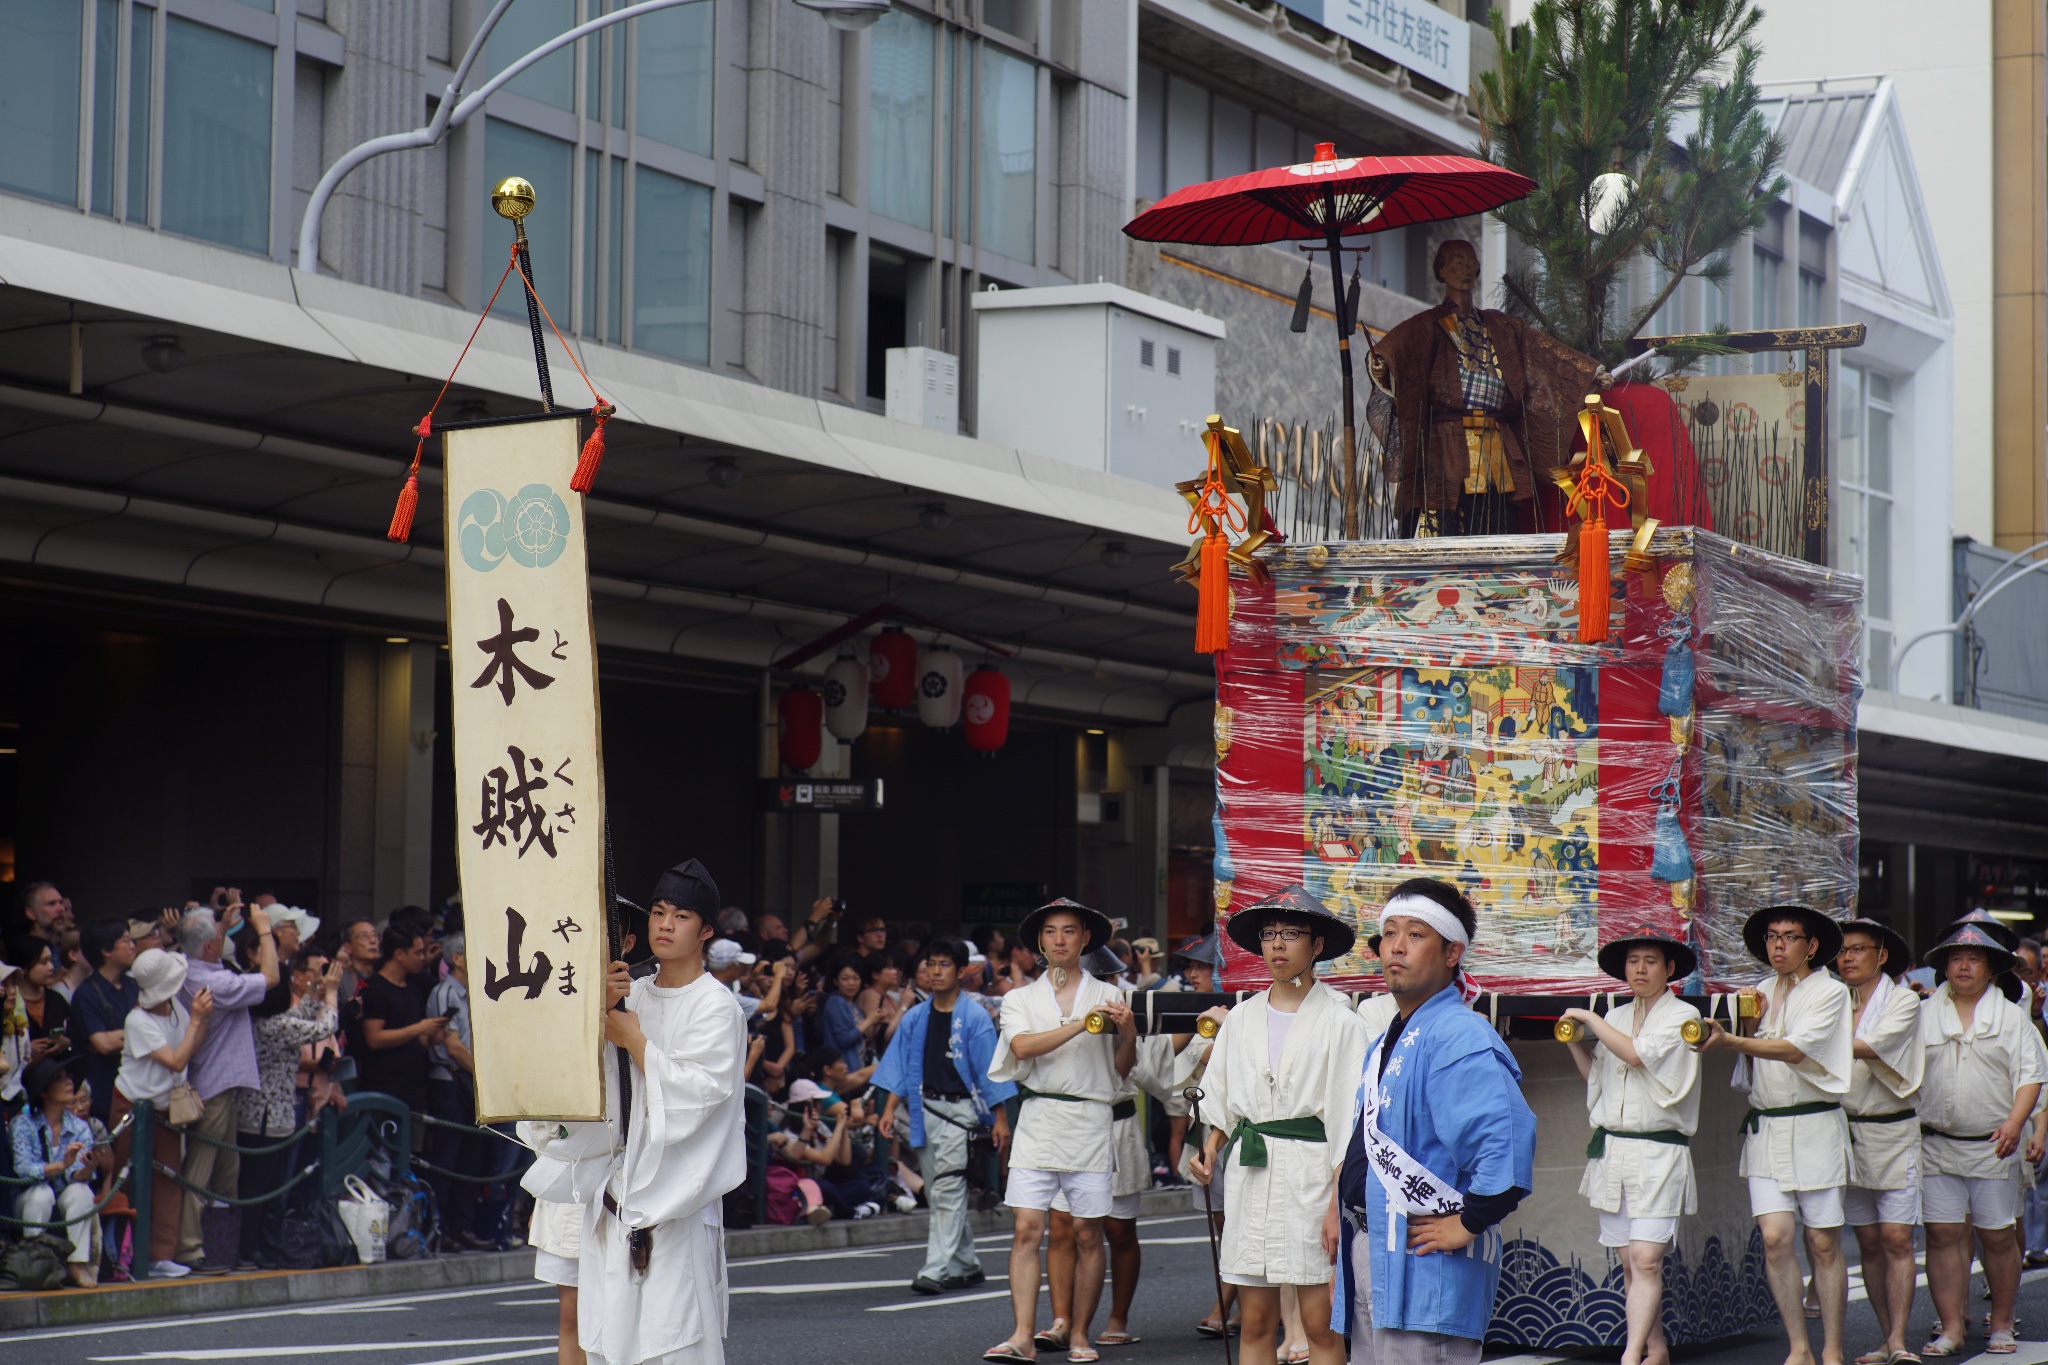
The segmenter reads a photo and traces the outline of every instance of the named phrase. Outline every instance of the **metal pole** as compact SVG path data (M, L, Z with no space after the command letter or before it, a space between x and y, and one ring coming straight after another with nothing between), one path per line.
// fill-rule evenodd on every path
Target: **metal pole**
M546 355L540 308L532 279L532 269L527 236L521 219L515 221L515 239L523 278L522 282L544 412L552 411L555 405L548 360Z
M131 1274L138 1283L148 1278L150 1262L148 1250L152 1224L153 1164L153 1105L147 1101L136 1103L132 1111L129 1201L135 1212L131 1240L133 1249Z
M1329 253L1342 382L1343 440L1343 535L1346 540L1360 539L1358 472L1354 418L1354 377L1350 341L1354 319L1349 318L1341 266L1341 233L1334 190L1326 185L1324 189L1325 215L1323 225Z
M1204 1221L1212 1257L1212 1272L1217 1293L1220 1335L1225 1355L1225 1365L1233 1365L1233 1355L1230 1344L1229 1327L1229 1308L1223 1301L1223 1285L1220 1272L1220 1250L1214 1217L1213 1194L1209 1183L1203 1181L1204 1209ZM1200 1121L1200 1105L1205 1093L1198 1087L1190 1086L1183 1093L1183 1097L1196 1121ZM1221 1169L1211 1170L1210 1177L1212 1181L1222 1174ZM1343 312L1340 293L1339 312Z

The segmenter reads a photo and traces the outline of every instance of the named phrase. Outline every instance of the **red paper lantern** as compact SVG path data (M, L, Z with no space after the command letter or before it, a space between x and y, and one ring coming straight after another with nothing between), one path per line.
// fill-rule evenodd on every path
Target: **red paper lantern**
M901 710L912 706L916 701L917 653L915 642L900 628L891 627L880 633L872 643L869 656L870 696L873 705L884 710Z
M779 755L783 764L790 770L805 772L819 762L822 747L823 702L818 693L805 686L797 686L783 692L778 700Z
M1006 741L1010 711L1011 691L1009 679L993 665L982 665L965 681L962 713L966 742L971 750L992 753L1001 748Z

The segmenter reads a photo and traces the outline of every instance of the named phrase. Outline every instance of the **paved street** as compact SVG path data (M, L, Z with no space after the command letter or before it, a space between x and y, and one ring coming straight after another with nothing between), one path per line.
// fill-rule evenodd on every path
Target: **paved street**
M119 1361L288 1361L309 1365L360 1357L380 1365L466 1365L552 1358L555 1302L551 1289L495 1286L184 1319L0 1335L0 1359L11 1365L112 1365ZM727 1358L735 1365L778 1365L797 1360L865 1365L869 1362L971 1362L1005 1333L1008 1297L1000 1278L1004 1238L984 1237L980 1244L992 1280L982 1291L933 1299L913 1297L905 1289L921 1258L921 1247L877 1247L759 1258L732 1265L734 1292ZM1207 1249L1196 1218L1167 1216L1144 1221L1145 1271L1133 1323L1141 1344L1103 1352L1108 1365L1219 1361L1222 1348L1190 1330L1212 1296ZM1678 1352L1687 1365L1775 1365L1783 1359L1783 1342L1761 1333L1709 1348ZM2031 1272L2021 1292L2022 1337L2031 1339L2048 1322L2048 1272ZM1852 1278L1851 1353L1870 1346L1875 1330L1858 1281ZM2020 1352L2000 1365L2044 1365L2048 1343L2023 1338ZM1916 1302L1913 1343L1925 1340L1930 1310L1923 1292ZM1499 1353L1492 1365L1546 1365L1550 1358Z

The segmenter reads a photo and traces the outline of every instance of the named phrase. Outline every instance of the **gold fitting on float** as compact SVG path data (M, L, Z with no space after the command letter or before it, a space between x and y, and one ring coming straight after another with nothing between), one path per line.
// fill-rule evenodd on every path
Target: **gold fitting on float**
M1696 1046L1703 1042L1709 1035L1709 1027L1705 1019L1693 1018L1682 1023L1680 1027L1681 1038L1687 1045Z
M1556 1023L1553 1030L1555 1039L1562 1043L1573 1043L1583 1038L1588 1030L1579 1021L1567 1018L1560 1018Z
M1087 1033L1098 1035L1109 1032L1112 1026L1106 1011L1096 1010L1088 1013L1084 1019L1084 1028Z
M1220 1031L1220 1023L1213 1019L1205 1017L1198 1019L1195 1026L1195 1031L1198 1036L1207 1039L1212 1039L1217 1036Z

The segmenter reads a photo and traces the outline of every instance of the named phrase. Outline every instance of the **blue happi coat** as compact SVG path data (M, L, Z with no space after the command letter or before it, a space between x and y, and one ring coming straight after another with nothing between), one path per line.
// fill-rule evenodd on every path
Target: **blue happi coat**
M1011 1082L990 1080L987 1074L997 1042L997 1029L985 1009L962 993L950 1015L949 1055L983 1123L991 1122L994 1110L1016 1094ZM932 1010L928 999L907 1011L871 1079L875 1087L899 1097L908 1115L908 1141L913 1148L926 1145L922 1090L926 1035Z
M1380 1130L1432 1173L1466 1196L1531 1190L1536 1118L1521 1094L1519 1067L1492 1026L1466 1005L1454 984L1425 1002L1406 1023L1381 1074L1379 1046L1369 1054L1360 1092L1361 1115L1365 1086L1381 1076ZM1368 1169L1363 1179L1375 1327L1484 1339L1500 1274L1501 1235L1492 1227L1462 1252L1419 1256L1407 1252L1407 1217L1391 1209L1379 1180ZM1342 1292L1333 1296L1332 1329L1348 1336L1356 1275L1349 1236L1341 1258ZM1345 1189L1346 1203L1358 1198L1359 1190Z

